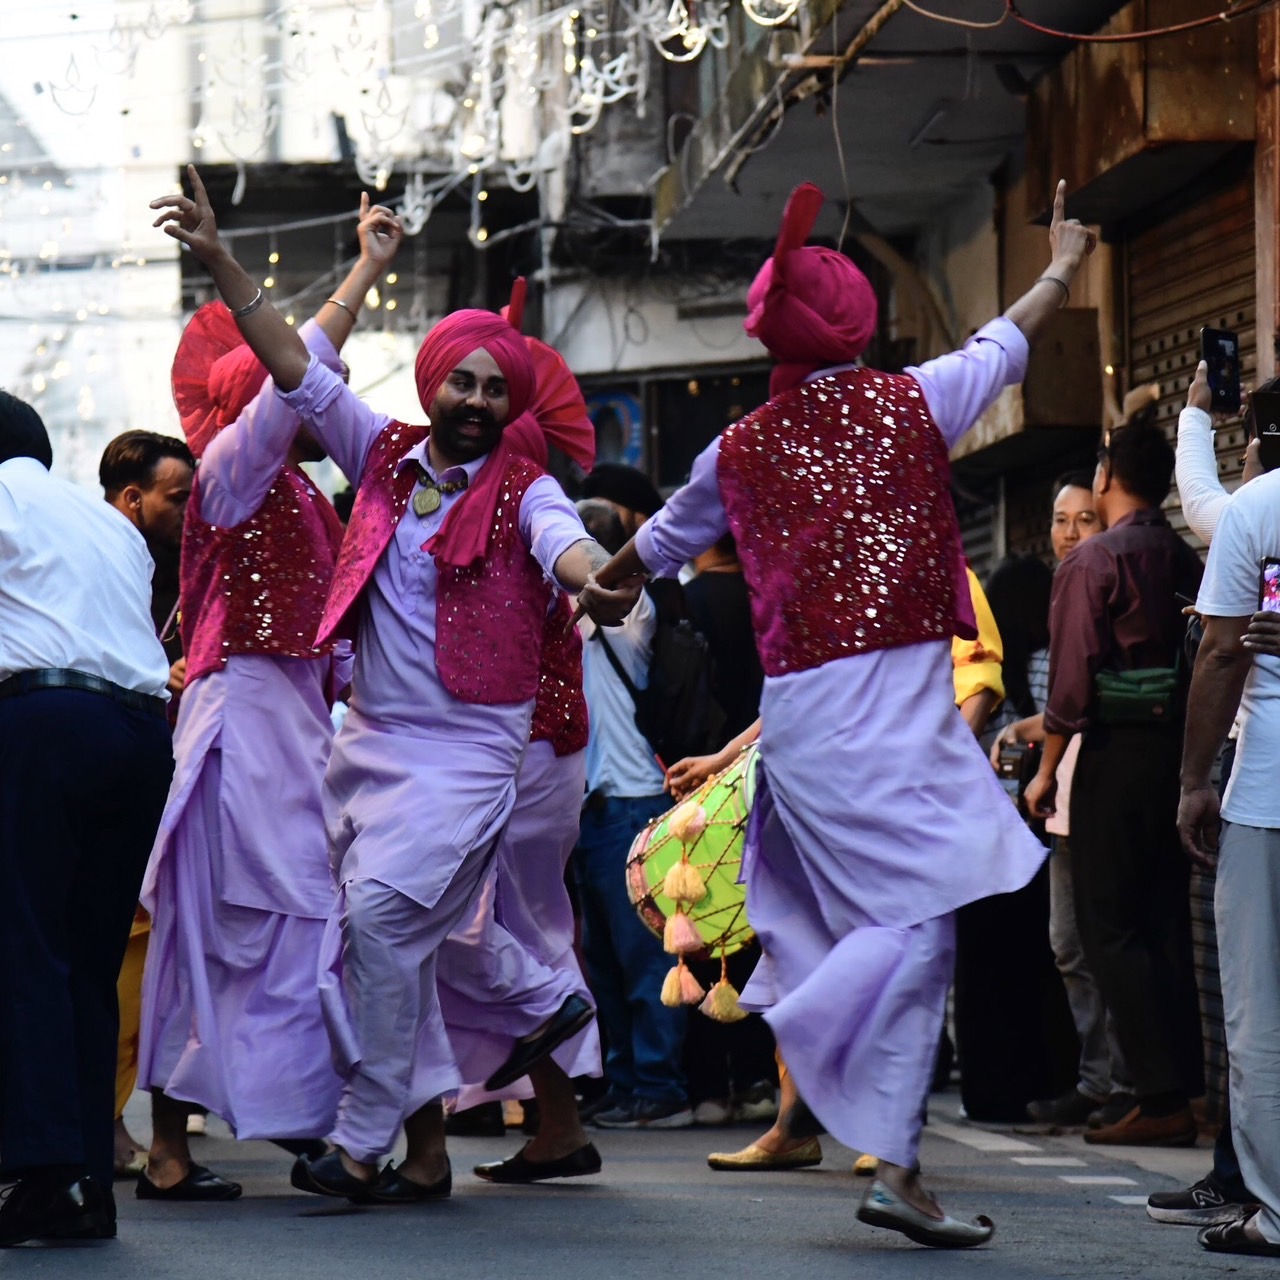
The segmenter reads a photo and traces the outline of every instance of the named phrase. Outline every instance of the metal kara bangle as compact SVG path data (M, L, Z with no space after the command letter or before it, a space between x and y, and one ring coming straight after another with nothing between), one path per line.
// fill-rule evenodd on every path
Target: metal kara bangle
M328 297L326 301L338 306L344 310L355 320L356 314L352 307L337 297Z
M265 300L263 292L260 287L251 301L242 307L231 310L230 314L236 319L241 319L251 314L259 308Z
M1066 282L1059 278L1046 274L1038 278L1036 283L1049 282L1059 287L1063 292L1064 296L1063 305L1070 300L1070 289Z

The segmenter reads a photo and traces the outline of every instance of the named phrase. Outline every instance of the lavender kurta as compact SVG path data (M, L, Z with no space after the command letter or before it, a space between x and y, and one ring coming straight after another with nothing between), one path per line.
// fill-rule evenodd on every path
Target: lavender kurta
M743 865L752 920L767 952L745 996L752 1005L770 1008L769 1019L804 1098L839 1140L898 1163L909 1163L916 1147L900 1112L886 1123L886 1099L912 1089L894 1075L931 1054L938 1027L912 1014L914 987L938 1006L947 986L939 976L951 963L949 914L969 900L1018 889L1033 876L1045 854L1004 795L981 749L954 707L949 645L938 641L858 655L766 680L761 703L764 805ZM1025 369L1027 342L1015 326L1001 318L983 328L961 351L906 371L919 381L935 422L952 446L1006 385L1020 381ZM718 440L696 459L690 480L640 532L636 544L646 565L656 570L688 559L710 546L729 527L717 480Z
M466 903L449 890L456 875L475 872L478 851L490 857L513 809L516 772L528 740L533 702L501 705L464 704L444 689L435 662L437 572L433 557L422 549L462 494L445 494L439 510L422 519L408 505L387 551L381 557L361 602L351 710L335 744L323 795L333 865L340 889L322 962L321 986L336 1052L354 1082L342 1104L335 1140L362 1158L380 1151L388 1108L399 1108L401 1118L461 1084L435 999L422 996L418 1041L404 1044L391 1029L357 1025L339 951L349 886L356 881L374 881L399 893L426 912L446 903L451 921L431 920L431 929L450 931L464 919ZM358 485L371 444L391 419L373 411L314 359L299 389L279 398L302 416L353 485ZM526 490L518 516L520 533L549 578L560 555L587 536L573 506L550 477L541 477ZM361 1072L383 1074L380 1103L357 1106ZM407 452L400 466L429 461L425 441ZM374 1058L410 1058L387 1073ZM480 459L462 468L473 477L486 460Z
M333 899L319 789L333 739L326 693L331 660L238 655L185 689L175 734L176 771L141 895L154 923L144 978L139 1084L206 1107L227 1121L239 1138L321 1136L331 1128L341 1084L330 1063L315 974L322 933ZM198 469L202 515L210 522L231 528L254 515L284 462L288 447L259 428L280 413L270 385L209 446ZM302 329L310 347L335 362L338 355L317 325Z

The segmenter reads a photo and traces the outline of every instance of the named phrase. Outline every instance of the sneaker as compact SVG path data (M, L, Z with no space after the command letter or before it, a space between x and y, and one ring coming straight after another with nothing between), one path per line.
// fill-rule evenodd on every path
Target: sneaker
M626 1096L614 1088L610 1087L590 1101L581 1103L579 1107L580 1120L584 1123L593 1122L596 1116L604 1112L613 1110L629 1102Z
M694 1114L686 1101L664 1101L645 1099L636 1099L629 1103L594 1116L593 1124L603 1128L651 1129L673 1129L691 1127L694 1123Z
M727 1100L709 1099L698 1104L693 1113L694 1123L700 1126L716 1127L728 1124L733 1117L734 1112Z
M1087 1124L1091 1115L1105 1106L1105 1101L1082 1093L1077 1087L1057 1098L1030 1102L1026 1109L1028 1118L1033 1122L1064 1127L1082 1127Z
M1111 1126L1122 1120L1138 1105L1136 1096L1129 1093L1114 1093L1096 1110L1089 1115L1086 1122L1089 1129L1096 1129Z
M769 1082L760 1082L736 1096L734 1100L733 1119L739 1123L755 1123L772 1122L777 1118L778 1110L777 1092Z
M1153 1193L1147 1200L1147 1214L1153 1220L1163 1223L1201 1227L1229 1223L1246 1213L1246 1203L1229 1198L1211 1174L1187 1188L1170 1192Z

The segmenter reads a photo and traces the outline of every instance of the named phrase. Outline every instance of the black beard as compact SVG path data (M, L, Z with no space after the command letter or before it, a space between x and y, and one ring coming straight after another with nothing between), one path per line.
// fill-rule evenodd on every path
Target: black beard
M486 429L490 429L496 426L496 420L493 414L487 410L480 410L460 409L449 413L445 418L446 422L453 425L477 425Z

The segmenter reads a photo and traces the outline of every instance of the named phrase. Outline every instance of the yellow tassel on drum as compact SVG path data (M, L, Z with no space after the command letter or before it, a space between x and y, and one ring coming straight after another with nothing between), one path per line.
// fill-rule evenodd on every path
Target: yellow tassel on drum
M671 835L685 845L691 845L705 832L708 822L708 815L702 805L694 800L688 800L677 807L672 813L668 822L668 829Z
M660 998L662 1005L673 1008L680 1007L683 1003L682 995L681 972L683 965L679 965L670 969L663 982Z
M706 944L687 914L683 910L679 910L667 919L664 928L664 950L671 954L683 955L703 950Z
M681 987L682 1003L691 1005L695 1005L702 1001L706 992L692 972L681 960L678 966L679 976Z
M666 897L678 902L693 904L701 901L707 894L707 889L698 869L683 858L669 869L664 878L662 892Z
M748 1015L739 1005L739 993L725 978L716 983L700 1006L700 1012L717 1022L730 1023L745 1019Z

